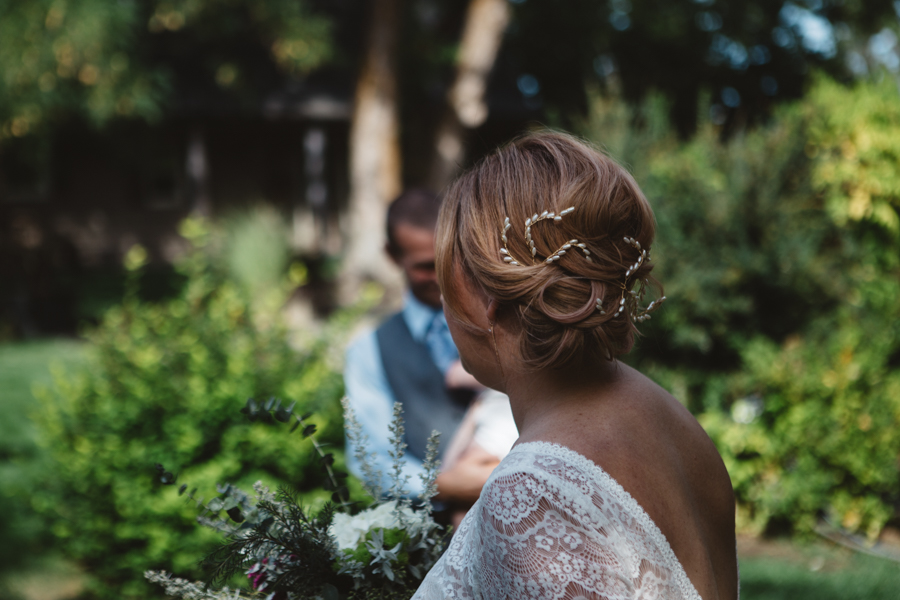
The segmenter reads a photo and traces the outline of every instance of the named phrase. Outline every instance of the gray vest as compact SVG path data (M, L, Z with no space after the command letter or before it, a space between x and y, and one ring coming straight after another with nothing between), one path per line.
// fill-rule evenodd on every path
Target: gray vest
M397 313L384 322L376 331L376 337L386 377L397 401L403 403L407 452L424 461L428 437L433 429L441 432L439 457L443 455L475 394L472 390L449 390L445 387L443 374L433 362L427 346L414 339L401 313Z

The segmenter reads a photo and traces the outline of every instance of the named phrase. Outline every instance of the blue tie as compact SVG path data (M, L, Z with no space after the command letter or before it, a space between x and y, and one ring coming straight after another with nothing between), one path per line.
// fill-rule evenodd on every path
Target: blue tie
M445 373L452 363L460 357L450 334L443 312L437 312L426 333L425 341L435 365L439 368L442 373Z

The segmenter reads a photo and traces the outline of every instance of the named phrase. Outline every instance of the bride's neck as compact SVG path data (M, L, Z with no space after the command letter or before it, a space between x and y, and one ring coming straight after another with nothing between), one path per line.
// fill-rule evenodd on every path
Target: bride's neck
M617 361L602 361L601 363L573 365L563 369L528 371L523 369L507 379L506 391L509 397L512 410L520 435L552 425L558 418L567 419L587 407L603 400L623 376L627 367Z

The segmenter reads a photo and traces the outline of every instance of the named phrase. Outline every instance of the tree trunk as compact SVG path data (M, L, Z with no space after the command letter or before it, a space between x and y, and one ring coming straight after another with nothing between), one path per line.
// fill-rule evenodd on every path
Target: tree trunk
M186 168L188 183L188 194L192 213L208 218L212 215L212 203L209 190L209 172L206 139L203 128L199 125L195 125L191 131L187 149Z
M339 300L344 303L355 300L363 283L368 280L378 281L387 288L390 296L399 296L402 282L396 268L391 265L384 251L385 241L384 226L386 207L401 191L401 156L399 147L396 68L396 43L399 32L399 0L373 0L366 48L358 79L350 135L350 192L343 273Z
M465 136L467 131L482 124L487 117L488 113L485 97L488 78L496 59L503 35L510 18L509 0L471 0L467 12L458 54L456 78L447 96L448 107L438 128L435 140L435 155L432 165L429 180L430 186L436 190L441 190L450 182L460 169L465 158Z

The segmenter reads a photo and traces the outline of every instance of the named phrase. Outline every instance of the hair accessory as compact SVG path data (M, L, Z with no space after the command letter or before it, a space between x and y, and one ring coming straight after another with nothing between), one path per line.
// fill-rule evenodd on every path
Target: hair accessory
M642 301L649 283L645 278L639 285L638 291L630 290L627 292L635 299L634 306L631 312L632 319L636 322L642 322L651 318L650 313L656 310L666 299L665 295L653 301L645 308L639 307ZM617 316L625 308L625 293L627 289L627 281L630 276L637 271L644 262L649 259L649 250L642 248L640 242L633 238L627 236L623 238L625 242L634 247L639 253L638 260L626 270L625 282L622 286L623 292L621 297L619 310L615 316Z
M536 264L537 249L533 241L531 229L537 223L544 220L551 220L555 222L560 222L564 216L574 211L574 207L569 207L558 214L544 210L541 214L535 213L525 220L525 237L530 249L532 266ZM556 261L569 250L574 247L581 251L589 262L593 262L590 256L590 252L584 243L580 243L577 239L571 239L542 261L546 264L551 264ZM507 233L511 226L510 219L506 216L501 234L502 246L499 251L504 261L514 266L520 266L521 262L510 253L507 246L508 242Z
M648 256L648 252L646 249L642 249L640 242L633 238L625 236L624 241L637 249L639 253L638 261L626 271L626 279L640 267Z
M653 301L645 309L640 306L649 283L646 278L639 282L637 291L628 289L627 284L630 277L650 258L648 249L643 249L639 241L630 237L623 237L624 241L639 251L638 260L626 270L625 282L620 285L622 292L613 319L624 313L628 306L626 294L630 295L634 300L633 304L629 309L633 321L642 322L651 319L650 313L656 310L666 299L665 295ZM607 314L602 305L602 299L598 298L596 304L596 308L602 316Z
M639 282L637 291L628 289L628 279L638 271L643 264L650 259L649 249L644 249L637 239L627 236L622 239L638 251L638 260L625 271L625 281L620 284L622 292L612 318L620 317L628 309L634 322L641 322L651 319L650 313L656 310L666 299L665 295L651 302L645 308L640 306L649 283L646 278ZM537 250L532 237L532 227L537 223L544 220L561 221L562 217L574 211L574 206L557 213L545 211L539 214L535 213L525 220L525 238L530 249L532 266L536 264ZM570 239L554 252L541 261L546 265L557 261L571 249L575 248L581 251L587 261L592 262L591 253L584 244L575 239ZM501 233L502 246L499 251L504 262L514 266L521 266L521 261L517 260L509 251L507 233L512 226L509 217L506 216ZM603 308L602 298L597 298L595 309L605 316L608 312ZM634 299L633 303L626 302L626 294Z

